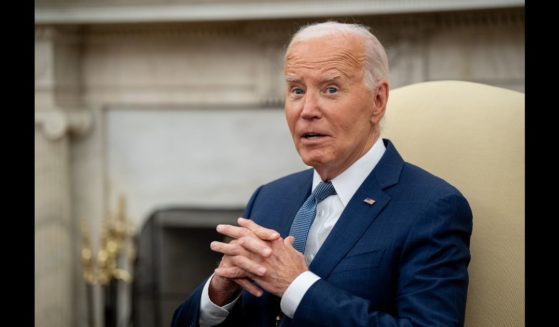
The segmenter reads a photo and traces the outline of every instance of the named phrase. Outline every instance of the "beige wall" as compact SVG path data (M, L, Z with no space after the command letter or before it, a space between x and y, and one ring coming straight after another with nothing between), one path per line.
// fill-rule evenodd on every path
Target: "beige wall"
M303 167L294 151L283 154L292 148L281 114L283 91L282 74L282 52L290 34L299 26L312 20L287 19L281 20L139 24L97 24L53 26L42 24L36 25L36 204L45 210L37 210L35 218L37 255L36 260L36 321L41 321L40 326L86 326L85 303L77 250L80 246L76 225L86 221L92 228L94 246L97 242L101 222L107 210L115 207L116 197L121 192L127 195L130 217L138 229L150 210L167 203L156 196L163 194L174 204L216 206L223 204L243 206L255 187L280 175ZM391 66L391 86L396 87L427 80L455 79L479 82L516 90L524 91L524 8L481 11L368 16L342 19L366 23L386 46ZM189 124L166 124L165 134L153 135L153 129L119 123L111 113L127 113L133 120L148 112L162 115L154 121L165 121L164 112L184 113L181 119L189 119L189 113L208 113L207 117L195 116L200 124L207 124L212 137L205 138ZM138 159L136 139L125 137L132 134L143 140L154 140L145 147L145 156L161 155L160 148L181 137L189 141L182 157L175 154L181 151L180 142L175 142L167 157L158 161ZM168 170L156 164L166 160L181 160L184 173L179 169ZM258 167L246 179L246 159L252 155L258 156ZM234 116L247 110L259 112L254 120L242 118L235 124L230 124ZM229 186L233 197L206 185L207 179ZM142 178L151 168L160 184L142 183ZM204 163L214 155L218 165L205 169ZM231 138L230 143L220 143L220 138ZM122 166L131 169L122 174ZM227 144L227 151L219 150ZM246 128L254 124L259 128Z

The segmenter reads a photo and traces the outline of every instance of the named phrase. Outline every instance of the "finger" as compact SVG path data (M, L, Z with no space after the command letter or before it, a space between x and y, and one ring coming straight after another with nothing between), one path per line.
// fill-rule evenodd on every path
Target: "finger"
M265 242L258 238L246 236L238 239L238 244L248 251L253 253L264 257L268 257L272 252L272 250Z
M242 253L242 249L240 245L236 243L225 243L217 241L213 241L210 243L210 247L212 251L232 256L239 255Z
M247 258L243 256L233 256L235 257L231 257L231 260L234 265L244 270L249 273L251 273L258 276L264 276L266 272L266 268Z
M257 286L249 280L244 278L242 279L235 279L234 281L244 289L251 294L257 297L260 297L263 293L263 291Z
M246 228L230 225L224 224L220 224L216 226L216 231L221 234L232 238L237 239L241 237L246 236L251 234L251 231Z
M293 251L302 255L303 255L299 250L295 249L293 245L293 244L295 240L296 239L292 236L290 236L285 239L284 240L284 244L288 251Z
M287 251L292 253L293 255L298 256L301 258L304 258L304 254L300 252L292 246L295 240L296 239L292 236L290 236L285 239L284 240L284 245Z
M291 246L291 248L293 244L295 240L295 238L293 236L289 236L285 239L284 240L284 244L288 246Z
M253 221L252 220L239 217L237 221L238 222L240 226L248 228L250 230L260 238L264 240L272 241L273 240L277 239L281 236L280 235L277 231L263 227L257 224Z
M244 278L248 277L247 273L243 270L237 267L219 267L215 269L214 270L215 274L222 277L231 279L235 279Z

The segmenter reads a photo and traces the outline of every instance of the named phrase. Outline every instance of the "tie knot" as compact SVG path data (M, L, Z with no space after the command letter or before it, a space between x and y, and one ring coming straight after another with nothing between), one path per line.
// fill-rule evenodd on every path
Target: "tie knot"
M326 198L331 195L335 195L336 193L335 189L332 183L330 182L321 182L315 189L312 194L314 196L318 203L325 199Z

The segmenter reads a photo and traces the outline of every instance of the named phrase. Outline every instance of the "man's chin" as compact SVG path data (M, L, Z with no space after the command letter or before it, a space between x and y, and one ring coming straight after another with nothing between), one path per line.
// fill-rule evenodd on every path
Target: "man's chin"
M312 167L318 170L325 165L323 158L318 157L314 156L310 156L304 157L303 155L302 159L304 163L308 166Z

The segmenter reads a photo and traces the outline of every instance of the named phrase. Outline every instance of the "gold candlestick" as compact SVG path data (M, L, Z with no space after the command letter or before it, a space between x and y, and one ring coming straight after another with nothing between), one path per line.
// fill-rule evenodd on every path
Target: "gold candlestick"
M133 242L133 228L126 216L126 204L124 196L120 194L116 217L112 216L110 212L106 215L101 226L100 245L100 250L96 254L92 247L87 224L82 224L82 240L81 259L83 271L83 277L86 283L87 304L90 327L95 326L93 291L94 285L101 285L104 296L104 314L105 326L115 326L118 318L118 300L119 295L118 288L118 280L127 283L132 283L132 275L131 271L135 257L135 248ZM128 260L128 269L119 267L123 260Z

